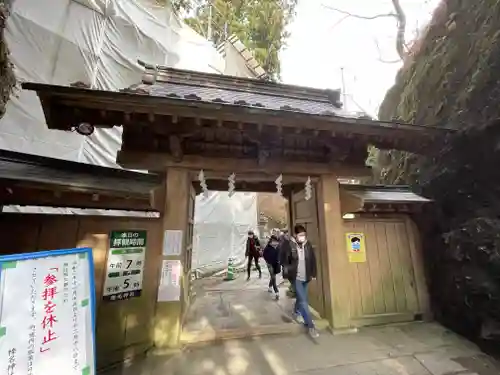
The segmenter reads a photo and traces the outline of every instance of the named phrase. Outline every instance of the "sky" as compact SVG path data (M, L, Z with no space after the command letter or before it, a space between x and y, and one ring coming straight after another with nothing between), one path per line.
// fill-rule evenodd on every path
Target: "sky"
M325 6L331 6L350 13L362 16L371 16L393 12L391 0L299 0L294 21L289 26L290 36L287 47L281 52L282 76L283 83L321 88L342 89L342 71L344 76L346 99L345 109L349 111L365 112L375 117L386 92L393 84L401 63L388 63L382 61L397 61L398 57L395 46L396 32L396 21L391 17L368 20L357 19L326 8ZM423 28L430 20L433 11L437 6L440 0L400 0L407 17L407 41L414 39L418 30Z

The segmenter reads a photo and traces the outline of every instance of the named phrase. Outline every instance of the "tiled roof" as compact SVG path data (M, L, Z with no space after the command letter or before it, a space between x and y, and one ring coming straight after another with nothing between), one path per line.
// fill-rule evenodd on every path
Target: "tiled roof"
M421 203L430 202L430 200L414 193L407 186L388 186L386 185L382 186L346 185L341 186L351 194L361 199L365 203Z
M187 84L157 83L152 85L141 84L137 88L147 89L152 96L164 97L182 99L197 100L222 104L247 106L252 107L275 110L297 111L312 114L328 114L335 115L340 111L328 101L319 101L315 100L299 99L292 97L268 95L257 93L208 87L193 86Z
M214 74L188 71L164 67L157 67L145 66L146 70L143 77L143 83L132 86L129 90L145 91L152 96L190 100L197 100L205 102L252 107L273 110L293 111L311 114L334 115L340 115L342 105L339 101L340 97L340 90L329 90L301 87L254 79L226 76Z
M148 195L151 190L161 184L161 176L93 165L20 153L0 149L0 179L33 183L39 183L56 186L64 186L69 188L99 191L105 190L110 192L123 193L133 195Z

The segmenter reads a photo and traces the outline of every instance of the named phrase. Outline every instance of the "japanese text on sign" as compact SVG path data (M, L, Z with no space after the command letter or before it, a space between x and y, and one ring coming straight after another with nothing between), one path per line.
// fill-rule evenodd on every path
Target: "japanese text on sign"
M110 301L124 300L135 297L140 297L142 289L143 270L144 266L147 241L147 235L145 230L132 230L130 231L112 231L110 235L110 246L108 256L106 277L103 294L103 299Z
M57 279L58 268L51 268L44 278L43 283L44 288L42 294L42 298L44 302L44 308L45 314L41 323L42 328L46 334L43 336L42 345L39 350L42 353L50 350L50 345L47 345L58 338L56 334L54 325L57 321L56 316L56 310L57 304L53 302L54 298L57 293L57 287L58 277Z
M16 367L16 350L17 349L13 348L8 351L8 360L7 375L14 375L15 372L14 371Z
M162 302L167 301L180 301L180 285L182 270L182 268L180 260L163 260L162 265L161 277L158 290L158 301Z
M94 325L93 321L94 299L92 249L87 248L35 253L0 256L0 364L1 374L12 375L52 375L56 372L67 375L95 375L94 346Z

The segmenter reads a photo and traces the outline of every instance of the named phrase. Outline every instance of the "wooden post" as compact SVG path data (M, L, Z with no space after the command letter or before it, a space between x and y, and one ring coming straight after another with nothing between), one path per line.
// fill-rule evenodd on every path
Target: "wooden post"
M339 184L335 175L322 175L317 186L318 217L319 219L319 230L321 242L322 259L325 260L321 263L323 279L323 287L325 295L325 308L326 318L333 329L344 329L350 327L350 300L348 284L350 279L348 259L345 246L343 223L339 190Z
M161 270L163 260L183 260L186 249L186 235L188 223L188 208L190 192L190 179L188 170L177 168L168 168L166 173L164 206L162 218L161 244L166 230L182 230L184 235L182 247L182 254L179 256L164 256L162 251L159 259L158 266ZM181 295L179 301L165 302L157 302L155 314L154 335L154 344L157 349L176 348L179 344L184 298L184 293L190 292L181 290ZM180 283L182 289L185 284L182 279ZM161 271L158 276L158 283L160 283Z
M288 234L291 235L293 234L293 228L295 224L293 216L293 203L292 199L293 191L292 189L287 189L284 191L284 195L287 201L286 207L287 213L287 221Z

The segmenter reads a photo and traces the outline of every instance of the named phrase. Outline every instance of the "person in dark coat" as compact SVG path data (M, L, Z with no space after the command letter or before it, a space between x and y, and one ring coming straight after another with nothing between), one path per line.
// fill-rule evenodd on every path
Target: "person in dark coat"
M279 250L280 264L283 264L284 257L290 252L290 237L288 233L288 230L283 230L279 238L279 246L278 244Z
M275 294L275 299L278 300L279 298L279 290L276 283L276 275L280 273L280 268L279 257L280 257L278 245L279 245L279 239L273 235L265 248L263 252L263 257L266 262L269 272L270 276L269 287L268 291Z
M318 337L318 333L315 328L309 309L307 294L307 288L310 281L316 278L317 272L316 258L311 243L307 241L307 236L305 227L301 225L296 225L294 229L294 236L290 238L289 242L290 246L285 249L282 255L283 277L289 280L295 286L296 300L293 314L296 319L301 315L308 330L310 336L314 338Z
M250 273L253 260L259 273L259 278L262 278L262 272L259 263L259 259L261 255L260 250L261 252L261 247L260 242L258 238L252 230L248 231L248 236L246 244L246 249L245 256L248 260L247 267L247 280L251 279L250 278Z
M290 236L288 230L289 229L283 229L281 232L279 239L279 243L280 263L281 265L285 264L285 257L291 252L290 243ZM295 288L294 284L290 281L287 296L288 294L291 298L295 298Z

